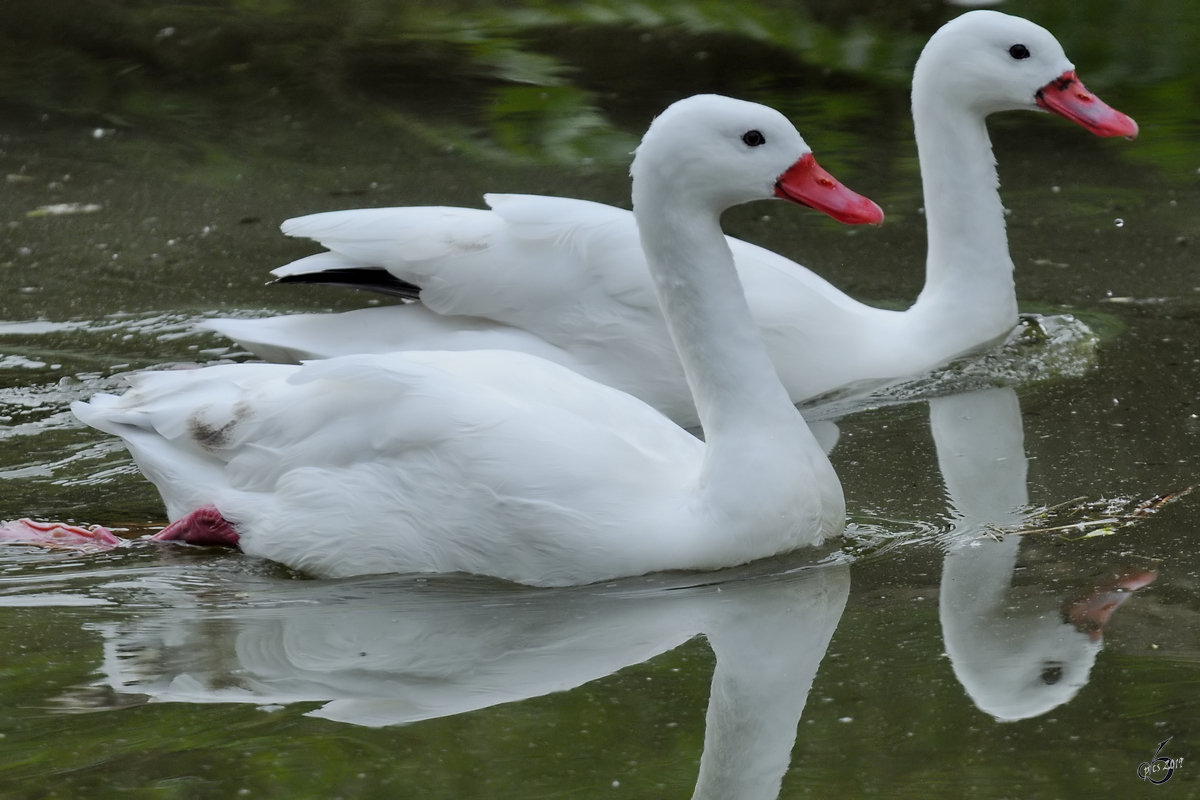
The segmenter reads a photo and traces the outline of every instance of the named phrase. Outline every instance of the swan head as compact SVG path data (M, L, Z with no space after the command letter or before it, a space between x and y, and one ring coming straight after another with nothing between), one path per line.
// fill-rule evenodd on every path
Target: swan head
M954 673L975 706L999 721L1014 721L1039 716L1072 700L1087 683L1102 644L1034 604L1025 603L1010 616L973 624L982 626L979 630L955 636L944 627L945 640Z
M698 95L674 103L655 119L636 150L632 168L634 207L660 205L668 196L672 203L720 212L729 207L757 199L777 197L815 208L846 224L881 223L884 215L875 203L847 189L818 165L809 147L786 116L766 106L716 95Z
M1137 591L1155 582L1155 570L1136 569L1122 572L1063 604L1059 614L1054 613L1046 595L1015 590L1006 595L1001 612L973 615L958 608L954 614L942 613L943 634L954 672L977 707L1002 722L1036 717L1073 699L1088 681L1096 658L1103 646L1102 633L1117 608Z
M917 61L913 81L913 105L923 102L956 103L983 115L1000 111L1024 109L1048 111L1072 120L1098 135L1136 137L1139 128L1131 118L1104 103L1083 85L1057 39L1047 30L1027 20L990 10L973 10L943 25L931 38Z

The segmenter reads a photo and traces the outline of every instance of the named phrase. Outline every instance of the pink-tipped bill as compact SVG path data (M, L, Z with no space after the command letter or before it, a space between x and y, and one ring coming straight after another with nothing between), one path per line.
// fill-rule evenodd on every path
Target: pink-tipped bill
M1073 71L1068 71L1039 90L1035 97L1039 106L1083 126L1097 135L1105 137L1122 136L1133 140L1138 134L1138 125L1133 119L1107 105L1086 88Z
M778 178L775 187L775 196L821 211L840 222L848 224L882 224L884 216L879 206L872 201L846 188L817 163L813 155L809 153L804 156Z

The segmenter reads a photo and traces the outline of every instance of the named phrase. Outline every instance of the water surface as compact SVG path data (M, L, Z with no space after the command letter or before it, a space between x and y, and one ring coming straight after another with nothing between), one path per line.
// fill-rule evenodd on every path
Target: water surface
M239 555L133 545L96 557L12 548L0 552L0 793L7 797L689 797L1109 797L1140 792L1200 797L1200 642L1200 506L1195 494L1158 506L1158 499L1200 482L1200 201L1197 139L1200 14L1190 2L1008 2L997 7L1044 23L1059 36L1089 87L1143 125L1137 142L1100 140L1058 118L1014 112L991 121L1022 310L1082 321L1094 338L1015 336L1008 349L869 399L806 409L814 419L841 417L833 460L846 489L851 529L834 547L713 575L651 576L594 587L541 592L463 576L318 582ZM682 95L713 90L771 103L791 115L830 171L883 205L889 220L881 230L848 230L806 212L761 202L726 214L727 231L797 258L858 298L904 308L920 289L925 241L905 83L924 39L959 8L927 3L400 4L378 3L97 4L41 3L3 11L9 54L0 66L0 158L7 176L0 204L0 517L74 520L140 530L165 522L159 499L115 442L74 422L67 403L120 385L121 373L167 362L243 360L249 356L192 325L204 316L354 309L372 299L345 291L263 285L267 271L315 249L277 233L289 216L337 208L410 204L478 205L484 191L559 193L627 206L627 154L654 113ZM1152 788L1136 772L1168 738L1161 755L1184 761L1166 784Z

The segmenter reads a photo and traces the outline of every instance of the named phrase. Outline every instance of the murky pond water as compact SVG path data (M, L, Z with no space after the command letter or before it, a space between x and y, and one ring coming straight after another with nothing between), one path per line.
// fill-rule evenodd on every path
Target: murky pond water
M1024 331L1002 349L873 397L806 408L813 419L839 419L832 459L845 487L851 526L834 546L712 575L663 575L564 590L535 590L464 576L316 581L240 555L135 544L92 557L12 547L0 551L0 795L7 797L685 797L1031 797L1200 796L1200 493L1175 495L1200 482L1200 8L1189 2L1005 2L998 7L1049 26L1092 88L1143 125L1137 142L1107 141L1046 115L1004 114L991 120L1022 310L1051 315L1049 341ZM27 516L139 529L166 521L157 495L115 440L81 426L66 410L70 401L119 387L122 373L160 363L250 358L194 324L203 317L356 308L373 300L344 290L263 285L268 270L314 250L277 232L286 217L344 207L429 204L478 206L485 191L563 194L628 206L627 153L655 112L683 95L713 90L773 104L790 114L828 168L885 207L887 225L862 232L761 203L727 213L727 231L797 258L857 297L904 308L921 289L925 236L905 82L924 39L959 9L932 3L460 3L379 3L27 4L3 13L0 223L0 520ZM1138 778L1156 755L1176 768L1159 787Z

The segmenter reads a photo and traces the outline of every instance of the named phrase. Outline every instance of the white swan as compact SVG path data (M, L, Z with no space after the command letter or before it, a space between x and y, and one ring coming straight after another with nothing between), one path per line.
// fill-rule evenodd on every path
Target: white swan
M131 376L132 390L120 397L102 394L71 407L85 423L124 438L136 461L164 498L172 524L160 538L225 542L323 577L393 572L472 572L538 585L575 584L666 569L706 569L741 563L821 540L840 531L845 511L840 483L826 457L781 385L751 318L717 217L730 205L778 194L825 210L845 221L880 222L883 214L873 203L843 188L817 168L808 147L784 116L763 106L711 95L676 102L651 125L632 164L634 207L650 267L708 435L704 444L641 401L547 361L512 351L421 352L351 356L296 365L238 364Z
M977 707L999 720L1009 721L1037 716L1071 700L1085 685L1101 646L1101 631L1117 607L1156 577L1152 571L1128 571L1073 603L1064 603L1055 589L1037 586L1011 586L1022 536L996 536L988 526L1015 525L1025 520L1027 465L1019 400L1012 388L998 388L933 399L930 403L930 423L939 463L956 518L955 533L943 565L939 610L945 646L955 674Z
M685 427L699 422L683 372L657 307L631 213L601 204L555 197L488 195L491 211L441 207L350 210L317 214L284 222L284 233L316 240L330 249L273 271L281 281L366 285L419 297L421 302L334 314L308 314L253 320L221 319L204 323L267 360L287 362L345 354L420 349L512 349L538 355L645 400ZM855 382L885 380L923 371L1001 337L1017 323L1017 305L996 171L984 117L1008 109L1049 109L1103 136L1135 136L1137 124L1087 93L1053 35L1029 21L991 11L974 11L947 23L932 37L920 57L913 77L913 113L924 191L929 244L925 286L915 304L903 313L863 305L784 257L744 242L729 238L752 312L790 397L795 403Z

